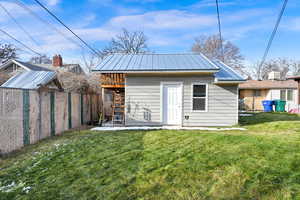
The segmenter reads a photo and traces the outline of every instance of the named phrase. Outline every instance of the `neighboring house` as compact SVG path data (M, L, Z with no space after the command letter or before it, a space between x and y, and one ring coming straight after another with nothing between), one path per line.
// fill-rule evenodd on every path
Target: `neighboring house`
M52 64L34 64L40 67L42 67L50 70L57 71L57 70L61 71L70 72L78 74L84 74L84 72L80 65L78 64L63 64L63 60L61 56L62 55L57 55L53 56Z
M48 71L28 71L17 74L1 85L2 88L6 88L25 89L29 89L34 90L38 89L63 90L63 89L59 81L58 81L56 72Z
M50 71L52 70L42 67L32 64L24 62L17 60L10 60L0 66L0 73L3 73L8 74L17 72L32 71Z
M79 64L63 64L63 61L61 55L57 55L53 57L53 63L51 64L33 64L16 60L10 60L0 66L0 73L4 73L7 74L20 72L27 71L61 71L72 72L78 74L84 74L84 72Z
M264 80L260 81L256 80L248 80L247 82L239 84L239 97L242 102L243 100L243 109L250 111L262 111L263 109L262 100L276 100L280 99L287 102L286 109L288 111L293 108L298 107L299 102L298 97L297 82L292 80Z
M104 91L103 96L105 100L105 91L113 91L116 96L114 101L118 101L119 96L124 96L125 104L125 110L119 110L125 118L124 122L126 126L157 126L166 125L189 126L230 126L238 123L238 84L245 81L240 75L236 73L233 69L219 61L211 61L201 54L113 54L106 57L101 64L92 70L96 73L101 73L101 85ZM114 112L119 112L115 109L123 107L114 103L113 108ZM114 117L116 113L112 113L114 123Z

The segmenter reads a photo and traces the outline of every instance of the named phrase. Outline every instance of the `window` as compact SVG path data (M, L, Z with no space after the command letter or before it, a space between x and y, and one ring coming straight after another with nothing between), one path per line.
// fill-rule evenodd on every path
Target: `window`
M254 90L254 97L260 97L261 95L261 91L259 90Z
M287 90L287 101L293 101L293 90Z
M286 90L280 90L280 99L284 101L286 101Z
M280 99L284 101L293 101L293 90L280 90Z
M207 101L207 85L205 84L193 84L192 89L193 89L192 104L192 110L195 111L206 111Z

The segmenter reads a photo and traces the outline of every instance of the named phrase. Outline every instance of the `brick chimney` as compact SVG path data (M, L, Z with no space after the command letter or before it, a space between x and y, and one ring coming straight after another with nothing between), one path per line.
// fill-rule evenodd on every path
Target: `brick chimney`
M61 67L63 65L63 61L61 55L57 55L53 56L52 66L53 65L55 67Z

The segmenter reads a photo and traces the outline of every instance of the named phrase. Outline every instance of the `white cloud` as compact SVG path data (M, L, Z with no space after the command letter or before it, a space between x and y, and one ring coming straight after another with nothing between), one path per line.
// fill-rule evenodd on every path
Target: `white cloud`
M202 0L188 7L192 8L197 9L205 7L215 7L216 5L216 1L214 0ZM232 1L221 1L223 2L219 2L219 6L231 6L236 4L236 2Z
M300 17L296 17L289 19L287 22L282 25L282 27L283 27L288 30L295 31L300 31Z
M124 0L127 2L133 2L146 3L152 3L159 2L162 0Z
M116 28L124 27L132 29L157 29L155 30L164 29L182 29L189 28L193 29L197 28L201 28L213 25L216 21L215 17L210 15L201 15L197 14L189 13L185 11L175 10L167 10L165 11L160 11L148 12L143 14L135 15L122 16L116 17L110 20L107 25Z
M60 0L47 0L46 3L47 1L47 5L51 6L55 6L59 4L60 2Z
M21 16L23 16L27 14L26 10L25 10L16 4L11 2L5 1L0 1L1 5L12 14L13 14L14 17L17 18ZM2 8L0 8L0 22L4 22L10 20L10 19ZM34 6L30 6L29 5L30 9L36 10L36 7Z
M108 20L103 24L93 25L97 23L97 15L93 13L84 13L80 20L68 24L73 28L74 32L81 36L87 42L91 45L108 42L109 40L120 32L122 28L126 28L130 30L143 30L148 37L148 44L150 48L171 47L187 48L192 43L194 38L201 34L212 34L217 33L217 23L215 13L211 14L196 13L192 11L176 10L160 10L148 12L143 12L141 15L142 10L129 12L126 10L122 15L114 17ZM22 41L35 49L47 54L51 56L56 53L71 55L80 55L81 48L67 40L53 30L32 17L25 11L16 5L5 1L6 8L14 12L15 17L26 27L30 27L30 31L42 46L34 46L22 31L19 30L13 23L9 22L7 16L0 10L0 17L1 27L9 32ZM222 13L222 26L225 37L234 40L239 40L252 31L263 28L263 26L258 26L262 20L268 14L267 10L249 9L236 12L226 13ZM71 37L83 46L77 39L60 26L56 26L61 30L70 37ZM37 7L32 7L39 15L43 16L41 9ZM58 0L48 0L47 2L57 6ZM108 5L112 0L104 0ZM295 22L298 26L300 30L300 23ZM211 1L205 1L208 3Z

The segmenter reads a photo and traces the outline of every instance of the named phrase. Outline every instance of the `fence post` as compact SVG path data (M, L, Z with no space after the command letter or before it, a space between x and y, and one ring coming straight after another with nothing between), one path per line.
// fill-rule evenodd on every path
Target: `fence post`
M29 132L30 126L29 128L30 120L30 101L29 90L23 90L23 144L26 145L30 144L30 130Z
M80 97L80 107L81 121L81 125L85 124L84 123L84 119L83 116L84 118L83 111L84 113L83 108L83 95L81 92Z
M55 136L56 131L55 128L56 124L55 123L55 92L51 91L53 92L50 92L50 113L51 129L51 136Z
M94 122L93 115L93 94L90 94L90 112L91 124L95 123Z
M72 96L70 92L68 94L68 124L70 130L72 127Z

